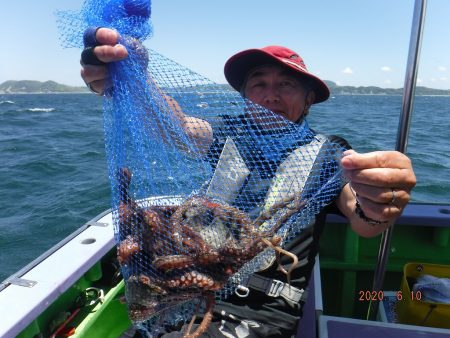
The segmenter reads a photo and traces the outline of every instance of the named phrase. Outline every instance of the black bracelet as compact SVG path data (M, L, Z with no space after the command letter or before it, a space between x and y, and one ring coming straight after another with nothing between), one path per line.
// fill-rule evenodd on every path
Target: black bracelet
M363 221L372 226L374 226L388 223L388 221L383 221L375 220L370 218L365 215L358 200L356 200L355 214L363 220Z

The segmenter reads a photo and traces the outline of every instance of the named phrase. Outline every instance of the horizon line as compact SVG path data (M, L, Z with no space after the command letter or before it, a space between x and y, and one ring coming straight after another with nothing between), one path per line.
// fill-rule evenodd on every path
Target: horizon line
M403 87L382 87L375 85L340 85L335 82L336 81L330 80L322 80L325 82L332 82L334 86L339 87L365 88L373 87L383 89L396 90L400 90L405 88ZM32 80L26 79L28 80L6 80L0 83L0 85L2 85L7 82L11 81L15 82L32 81L41 83L50 82L55 82L56 84L77 88L84 87L88 88L82 84L78 85L71 85L63 83L61 83L55 80L44 80L46 81L38 80ZM423 88L435 90L446 91L450 91L450 88L446 89L436 88L424 86L425 85L416 84L416 88L420 87ZM225 82L226 83L216 83L214 84L223 85L229 85L229 84Z

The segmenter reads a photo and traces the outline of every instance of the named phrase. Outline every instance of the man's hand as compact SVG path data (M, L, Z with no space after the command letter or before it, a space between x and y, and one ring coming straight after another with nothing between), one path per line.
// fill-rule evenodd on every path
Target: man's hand
M410 199L410 194L412 189L416 183L416 178L412 168L410 159L402 153L394 151L381 151L359 154L353 150L349 150L344 153L341 163L344 170L344 175L349 179L350 184L346 186L340 197L339 205L341 210L350 220L360 224L355 228L354 222L352 224L358 233L368 236L382 231L386 227L381 227L381 231L358 231L361 225L360 216L355 216L355 212L356 197L359 202L362 210L365 216L370 219L386 223L388 225L392 224L395 219L399 217ZM369 227L366 223L365 228Z
M100 62L107 63L125 59L128 55L126 48L122 45L118 44L119 35L115 30L104 28L99 28L94 32L97 45L93 47L93 54ZM82 70L81 68L81 77L91 90L101 95L110 87L109 76L106 65L98 65L88 64L81 59Z

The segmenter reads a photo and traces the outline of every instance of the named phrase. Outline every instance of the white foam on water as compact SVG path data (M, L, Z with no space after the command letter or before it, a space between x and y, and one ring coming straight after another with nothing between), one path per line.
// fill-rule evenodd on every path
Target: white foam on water
M28 108L27 111L36 112L50 112L55 110L55 108Z

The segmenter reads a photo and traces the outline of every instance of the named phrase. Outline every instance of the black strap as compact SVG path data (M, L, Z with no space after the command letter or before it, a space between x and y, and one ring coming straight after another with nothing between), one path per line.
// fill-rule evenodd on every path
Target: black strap
M251 274L247 281L243 286L252 289L263 292L270 297L280 297L291 303L296 304L302 301L306 301L307 296L307 292L303 289L299 289L295 287L283 282L279 280L269 278L256 274ZM238 288L237 290L242 290ZM237 293L239 296L239 291Z

